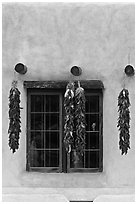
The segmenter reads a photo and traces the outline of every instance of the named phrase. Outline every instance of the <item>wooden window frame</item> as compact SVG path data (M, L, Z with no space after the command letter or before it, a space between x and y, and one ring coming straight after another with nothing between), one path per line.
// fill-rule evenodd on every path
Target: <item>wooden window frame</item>
M63 144L61 150L60 167L61 168L43 167L30 167L29 158L29 145L30 141L29 132L30 129L29 124L30 118L29 114L30 108L29 110L30 98L30 93L40 94L43 93L50 93L48 94L55 93L64 94L66 85L67 83L66 81L62 82L45 82L25 81L24 83L24 87L27 88L27 146L26 159L27 161L26 166L26 170L29 171L48 172L50 173L55 172L59 173L64 172L62 173L77 172L82 172L84 173L89 172L94 173L103 171L103 91L102 91L104 87L101 81L94 80L91 80L87 81L82 81L82 85L86 91L86 94L92 94L99 95L99 106L100 114L99 112L100 117L99 132L99 147L100 151L99 156L99 168L94 168L96 169L90 168L70 168L70 155L65 153L65 149ZM62 116L62 121L59 122L62 130L60 131L61 137L60 141L62 144L63 132L63 128L64 126L63 121L64 121ZM60 105L61 115L64 115L63 110L63 97L60 97Z
M55 172L59 173L62 172L62 146L63 128L62 124L63 126L62 119L63 121L62 114L62 92L58 90L54 90L36 89L28 89L27 94L27 154L26 159L27 157L26 170L28 171L32 171L45 172L49 173L51 172ZM31 167L30 164L30 160L29 156L30 150L30 137L31 127L30 129L31 124L30 113L31 113L30 106L30 99L32 95L58 95L59 97L59 130L59 136L60 140L59 145L59 167Z

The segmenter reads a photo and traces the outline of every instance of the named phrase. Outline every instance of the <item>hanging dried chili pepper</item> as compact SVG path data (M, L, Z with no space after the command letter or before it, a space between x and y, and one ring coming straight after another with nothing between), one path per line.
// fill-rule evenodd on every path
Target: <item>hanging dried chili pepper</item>
M83 155L83 153L85 145L85 126L86 128L85 121L85 98L84 89L80 86L80 82L78 80L78 87L75 92L75 115L76 131L76 135L75 144L76 152L81 155Z
M74 130L74 84L73 82L69 82L66 88L66 91L64 97L64 101L65 117L64 134L65 134L64 139L64 144L67 152L69 152L71 147L74 145L73 128Z
M20 117L20 108L21 110L20 103L20 92L17 87L17 81L13 81L12 83L12 87L10 91L9 98L9 120L10 120L8 132L9 136L9 146L11 150L12 148L13 154L19 147L19 135L21 131L21 129L20 122L21 124Z
M117 127L118 127L120 132L119 137L120 141L119 139L119 147L122 152L122 156L125 152L126 155L128 151L129 148L130 150L130 136L129 132L130 124L129 126L130 120L130 113L129 108L130 104L129 97L129 93L127 89L123 89L120 93L118 97L118 105L119 109L118 110L119 114L118 123Z

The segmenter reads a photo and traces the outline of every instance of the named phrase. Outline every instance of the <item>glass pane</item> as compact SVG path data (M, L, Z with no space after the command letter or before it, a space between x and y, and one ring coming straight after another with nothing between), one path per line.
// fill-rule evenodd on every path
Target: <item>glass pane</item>
M31 95L31 112L43 112L44 110L44 105L43 107L44 101L44 96L42 95Z
M84 166L84 156L81 156L76 153L76 151L72 150L70 154L70 168L83 168Z
M99 96L86 96L86 105L85 103L86 112L90 113L93 112L99 112Z
M48 148L59 148L59 133L57 132L45 132L45 147Z
M86 145L85 144L85 149L98 149L99 147L99 133L91 132L87 133L86 133L85 137L85 141Z
M30 166L33 167L44 167L44 151L40 150L31 150L30 153Z
M57 150L46 150L45 153L45 166L48 167L58 167L59 165L59 151Z
M99 115L97 114L86 114L86 130L89 131L98 131L99 129Z
M99 152L97 151L85 151L85 167L88 168L99 168Z
M46 97L45 104L46 108L46 112L59 112L59 96L57 95L47 95Z
M32 113L31 116L31 130L43 130L44 128L44 116L43 118L44 115L40 113Z
M30 147L31 149L36 148L44 148L44 141L43 132L31 132Z
M59 114L57 113L55 114L46 114L46 130L59 130Z

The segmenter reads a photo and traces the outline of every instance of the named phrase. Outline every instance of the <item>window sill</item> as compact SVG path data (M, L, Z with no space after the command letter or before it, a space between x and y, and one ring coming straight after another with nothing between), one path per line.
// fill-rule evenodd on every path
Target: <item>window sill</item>
M58 168L40 168L34 167L36 168L31 168L28 170L26 171L29 172L35 172L40 173L44 173L48 174L47 173L51 174L55 173L56 174L72 174L72 173L76 174L76 173L80 174L83 173L81 174L85 173L83 174L89 173L87 174L96 173L102 173L103 171L103 169L93 168L95 169L91 168L93 169L89 168L88 169L76 168L78 169L71 168L67 171L69 172L60 172L62 171Z

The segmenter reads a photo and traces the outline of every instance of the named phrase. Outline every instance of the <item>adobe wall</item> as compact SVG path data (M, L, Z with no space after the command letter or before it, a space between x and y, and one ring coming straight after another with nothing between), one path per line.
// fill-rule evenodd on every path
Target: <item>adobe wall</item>
M3 127L2 131L3 187L34 187L59 188L63 187L70 188L120 187L134 187L135 175L134 169L135 155L135 134L134 130L135 126L135 98L134 77L126 77L126 87L129 91L131 104L130 110L131 114L131 126L130 130L131 136L131 148L126 156L122 156L118 146L118 137L117 120L118 116L117 109L117 97L123 86L123 76L124 68L128 62L128 55L130 52L130 63L135 66L134 49L135 40L134 29L134 4L104 4L78 3L74 4L58 3L5 3L3 6L3 36L2 75L3 79L2 84L3 103L2 110L2 121ZM26 172L26 91L23 86L23 81L31 80L35 81L58 80L69 80L73 78L69 70L73 65L77 65L81 67L83 71L81 78L82 80L95 79L101 80L104 84L105 88L103 95L103 173L88 173L52 174L34 173ZM13 155L8 146L8 136L7 132L9 123L8 114L8 98L11 85L13 79L18 79L18 87L21 92L21 105L23 108L21 111L21 122L20 149ZM14 66L19 62L23 62L28 68L28 72L24 75L20 75L14 72Z

